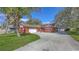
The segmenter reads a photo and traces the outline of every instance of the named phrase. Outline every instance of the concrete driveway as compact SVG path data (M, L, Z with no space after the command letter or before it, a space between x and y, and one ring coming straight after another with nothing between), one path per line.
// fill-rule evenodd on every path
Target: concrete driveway
M61 33L35 33L41 37L40 39L34 42L30 43L27 45L26 45L23 47L17 49L14 51L75 51L79 50L79 42L76 41L68 35Z

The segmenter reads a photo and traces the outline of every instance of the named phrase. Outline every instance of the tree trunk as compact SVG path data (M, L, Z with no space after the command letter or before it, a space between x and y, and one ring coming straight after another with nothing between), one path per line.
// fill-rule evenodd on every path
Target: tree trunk
M20 34L17 28L16 31L17 37L20 37Z
M17 38L18 37L20 37L19 28L19 19L18 15L16 15L15 23L16 29Z
M8 29L9 23L9 16L7 14L6 25L6 30L5 28L6 32L7 33L8 33Z

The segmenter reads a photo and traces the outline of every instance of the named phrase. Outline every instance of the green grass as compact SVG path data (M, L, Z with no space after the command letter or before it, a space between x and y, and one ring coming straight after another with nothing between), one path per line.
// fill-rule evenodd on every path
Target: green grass
M67 33L76 40L79 41L79 35L78 31L68 31Z
M22 35L21 37L17 37L16 34L4 34L0 35L0 51L9 51L14 50L27 44L34 41L39 39L40 37L38 35L34 34L30 34Z

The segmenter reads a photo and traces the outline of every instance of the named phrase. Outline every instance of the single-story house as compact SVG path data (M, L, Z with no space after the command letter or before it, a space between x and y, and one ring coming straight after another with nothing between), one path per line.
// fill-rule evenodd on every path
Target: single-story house
M30 25L26 24L28 25L20 25L20 31L22 31L23 29L26 33L30 33L29 32L31 33L40 32L55 32L56 31L56 27L55 29L54 25L50 24L38 25ZM24 29L25 29L26 30L24 30Z

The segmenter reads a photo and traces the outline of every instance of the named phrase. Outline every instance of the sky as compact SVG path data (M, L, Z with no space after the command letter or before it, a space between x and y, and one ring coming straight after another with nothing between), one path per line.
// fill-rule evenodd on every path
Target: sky
M47 23L54 22L55 18L55 17L58 13L64 9L63 7L41 7L41 9L37 11L32 12L31 14L32 18L34 18L38 19L42 21L42 23ZM25 17L24 15L22 20L26 21L30 19L27 19L26 15Z
M58 15L56 14L63 10L63 8L51 7L42 7L41 10L40 10L37 12L33 12L32 14L32 18L36 18L40 20L44 23L54 22L53 21L55 20L55 16Z
M0 13L0 25L4 23L6 18L4 14Z
M41 23L45 23L54 22L55 21L55 17L58 13L64 9L63 7L42 7L37 11L35 11L31 13L32 18L35 18L40 20L41 21L43 22ZM0 24L3 23L3 22L5 18L3 14L2 17L0 13ZM28 21L29 19L28 20L27 16L24 16L20 19L23 21Z

